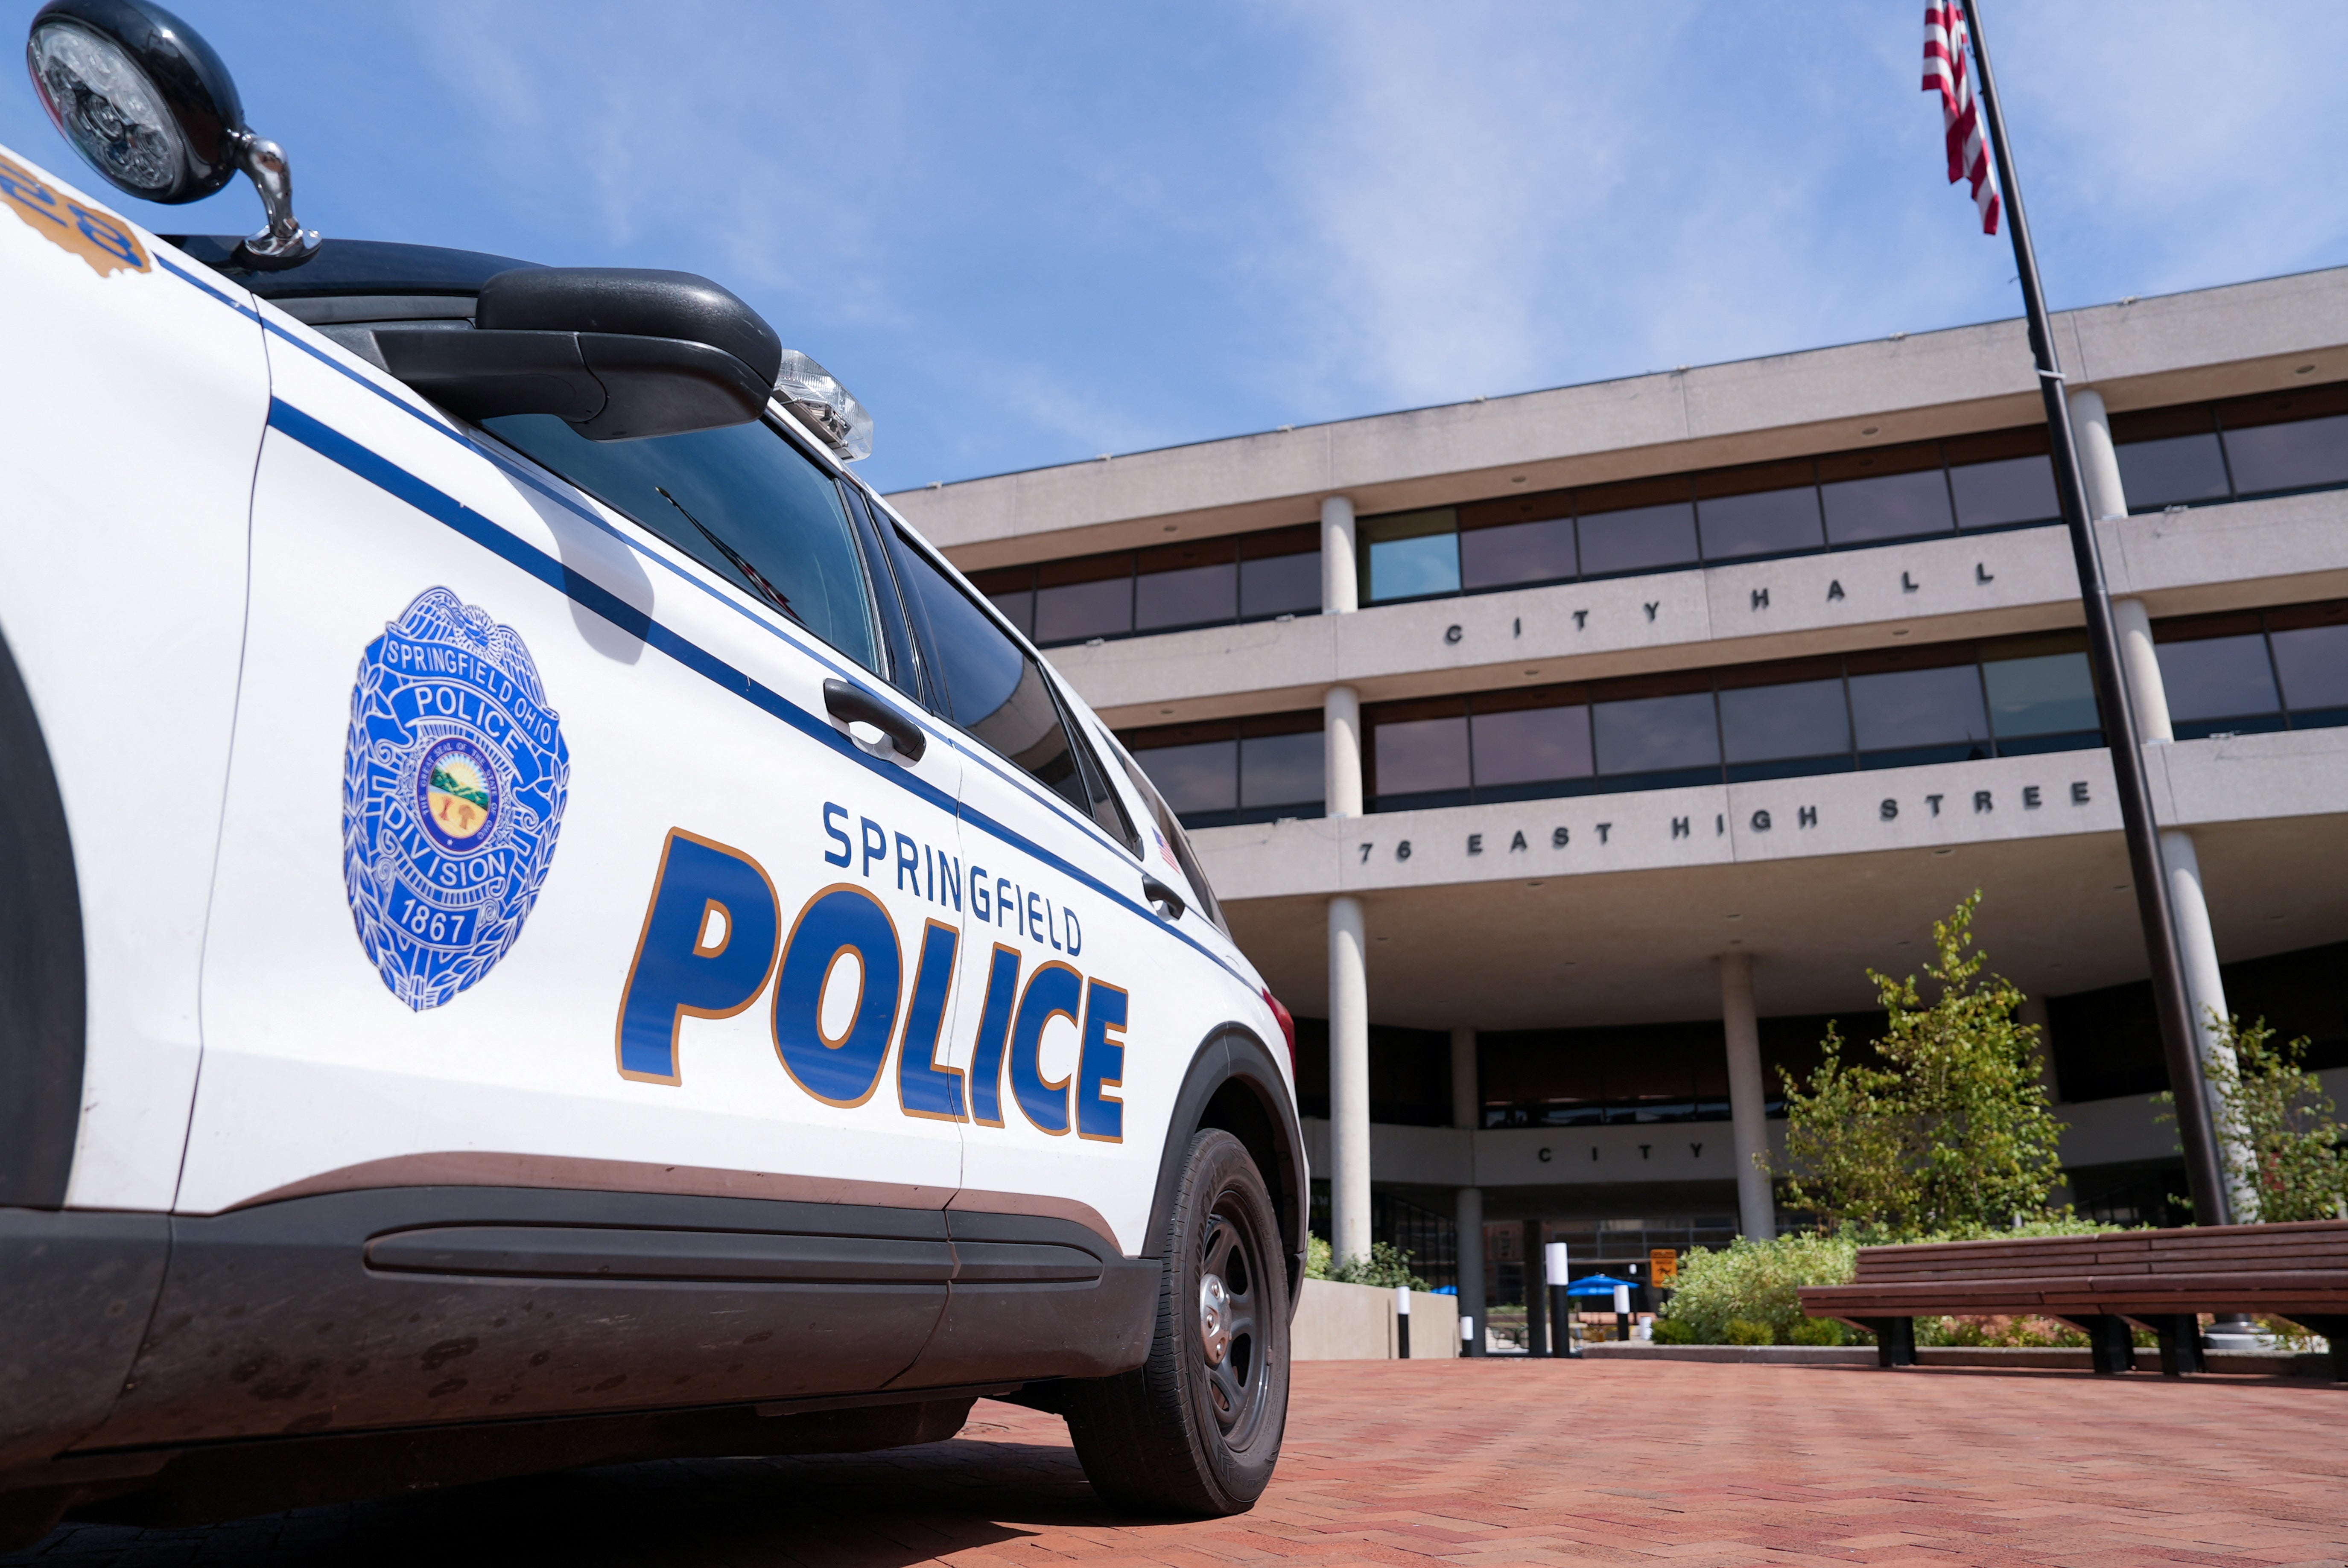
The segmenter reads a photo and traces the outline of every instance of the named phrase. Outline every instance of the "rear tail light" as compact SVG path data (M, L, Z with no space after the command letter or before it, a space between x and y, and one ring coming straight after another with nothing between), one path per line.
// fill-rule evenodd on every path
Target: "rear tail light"
M1265 988L1260 993L1273 1014L1284 1039L1290 1058L1292 1078L1297 1071L1296 1046L1296 1030L1294 1020L1288 1009Z

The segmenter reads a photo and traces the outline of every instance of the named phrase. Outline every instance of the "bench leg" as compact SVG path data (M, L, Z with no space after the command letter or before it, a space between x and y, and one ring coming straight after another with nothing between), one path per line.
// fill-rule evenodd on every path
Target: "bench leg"
M2116 1316L2066 1316L2061 1318L2088 1336L2092 1368L2096 1375L2109 1375L2132 1372L2134 1368L2132 1330L2127 1320Z
M1879 1367L1887 1368L1915 1366L1917 1362L1912 1317L1900 1317L1862 1319L1866 1327L1876 1335L1878 1343Z
M2197 1374L2206 1371L2198 1315L2178 1314L2150 1317L2138 1319L2157 1336L2160 1371L2164 1378Z
M2324 1336L2330 1344L2330 1363L2334 1382L2348 1382L2348 1316L2305 1315L2294 1314L2291 1319L2312 1332Z

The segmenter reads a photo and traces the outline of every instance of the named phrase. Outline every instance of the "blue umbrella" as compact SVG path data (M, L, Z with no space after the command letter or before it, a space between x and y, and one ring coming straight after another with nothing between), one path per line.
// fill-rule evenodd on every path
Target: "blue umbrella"
M1611 1298L1616 1286L1638 1287L1638 1282L1620 1279L1601 1275L1588 1276L1568 1286L1568 1295L1573 1296L1601 1296Z

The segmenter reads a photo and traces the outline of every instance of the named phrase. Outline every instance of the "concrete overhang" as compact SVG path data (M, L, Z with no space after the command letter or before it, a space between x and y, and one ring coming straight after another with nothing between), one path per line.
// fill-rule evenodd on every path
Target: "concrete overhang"
M1761 1013L1804 1014L1873 1005L1865 968L1912 968L1924 958L1930 922L1977 887L1987 895L1978 929L1994 967L2034 994L2071 992L2141 978L2146 964L2106 753L2087 751L1738 784L1207 830L1194 836L1242 947L1292 1011L1326 1016L1326 898L1349 892L1365 905L1372 1017L1379 1022L1430 1028L1519 1028L1706 1018L1718 1009L1717 955L1733 948L1752 951ZM2146 748L2160 820L2193 825L2221 956L2230 961L2332 941L2348 919L2348 729L2179 743Z
M2034 423L2044 416L2021 322L2013 320L1218 440L894 493L890 499L916 528L966 569L1313 521L1323 496L1346 494L1365 514ZM2054 323L2059 352L2073 386L2095 384L2115 410L2241 395L2348 375L2348 268L2330 270L2060 313Z

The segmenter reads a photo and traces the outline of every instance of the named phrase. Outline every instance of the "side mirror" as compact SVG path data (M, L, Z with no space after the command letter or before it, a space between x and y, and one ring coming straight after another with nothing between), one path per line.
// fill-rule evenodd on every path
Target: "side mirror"
M103 179L131 196L168 205L193 201L221 190L241 169L252 179L263 199L268 224L239 247L239 262L263 271L295 267L317 252L318 234L301 228L292 210L290 168L282 147L250 131L234 82L218 55L192 27L150 0L49 0L33 19L26 47L27 67L42 106L58 130Z
M522 268L496 274L480 289L472 330L380 326L372 337L385 369L431 400L472 421L521 414L557 414L594 441L638 438L741 425L760 417L774 386L784 354L776 332L748 305L710 280L680 272L628 269Z

